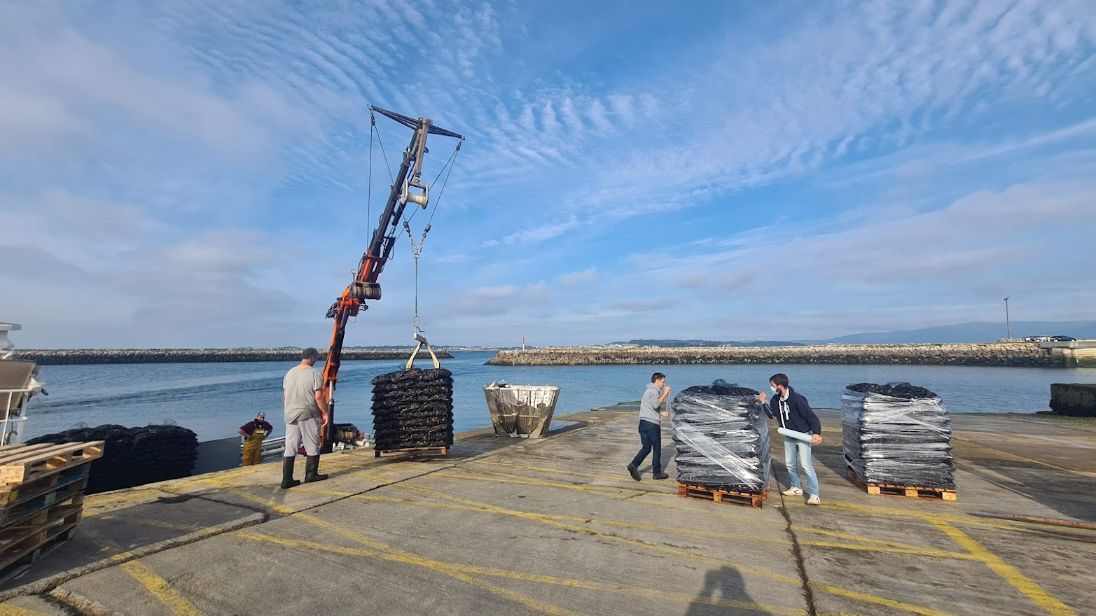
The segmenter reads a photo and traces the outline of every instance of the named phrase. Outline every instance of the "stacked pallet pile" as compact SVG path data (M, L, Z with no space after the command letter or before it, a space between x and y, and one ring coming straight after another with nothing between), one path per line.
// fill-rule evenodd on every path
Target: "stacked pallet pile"
M90 463L102 456L105 443L99 442L0 446L0 582L12 576L70 538L82 516L84 492L88 482Z
M718 502L736 500L760 508L769 485L771 453L769 431L763 409L757 399L758 391L729 384L719 379L710 386L693 386L679 393L672 401L672 423L680 495L708 497Z
M415 369L382 374L372 380L373 388L372 410L374 419L375 449L377 456L386 451L431 450L444 455L453 442L453 386L452 373L445 368L423 370Z
M885 493L880 487L902 488L903 495L915 496L918 489L935 493L948 500L954 500L954 465L952 455L950 417L940 398L932 391L905 383L882 384L861 383L848 386L843 396L843 445L846 464L853 479L865 484L873 494Z

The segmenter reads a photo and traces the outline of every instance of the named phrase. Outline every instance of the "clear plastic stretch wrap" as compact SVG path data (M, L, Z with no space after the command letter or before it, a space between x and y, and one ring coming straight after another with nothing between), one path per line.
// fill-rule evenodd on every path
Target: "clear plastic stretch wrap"
M671 402L673 437L676 447L676 463L679 482L721 489L759 493L764 491L769 484L771 452L769 432L764 412L756 397L758 392L717 380L710 386L693 386L679 393Z
M412 448L447 447L453 444L453 402L452 373L442 368L426 370L414 369L383 374L373 378L373 408L375 445L378 450L388 450Z
M954 464L952 456L950 418L940 399L931 391L904 383L882 385L863 383L848 386L843 396L843 442L846 461L861 478L872 483L954 489Z

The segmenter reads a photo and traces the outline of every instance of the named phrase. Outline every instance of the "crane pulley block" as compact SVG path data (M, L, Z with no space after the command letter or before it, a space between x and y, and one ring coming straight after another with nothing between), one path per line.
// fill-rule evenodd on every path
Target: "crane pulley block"
M355 281L350 284L349 291L351 296L359 300L381 300L381 289L380 284L376 282L360 281Z

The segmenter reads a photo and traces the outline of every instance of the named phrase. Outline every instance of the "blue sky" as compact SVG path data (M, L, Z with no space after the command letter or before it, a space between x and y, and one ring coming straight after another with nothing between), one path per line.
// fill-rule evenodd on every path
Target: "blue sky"
M380 1L288 4L190 0L170 3L106 2L4 3L0 9L0 319L24 324L15 342L23 347L325 345L331 328L323 313L346 284L366 243L369 103L432 120L467 137L424 249L422 264L422 321L432 340L449 344L582 344L643 337L741 339L812 338L1001 318L1003 296L1009 295L1014 320L1096 319L1096 13L1089 2L813 3L645 3ZM381 280L385 297L349 327L348 345L397 344L409 340L412 298L411 261L405 238ZM389 157L397 157L410 135L399 125L377 119ZM434 137L426 177L446 161L453 142ZM387 172L377 163L373 182L384 186ZM373 214L383 205L375 185Z

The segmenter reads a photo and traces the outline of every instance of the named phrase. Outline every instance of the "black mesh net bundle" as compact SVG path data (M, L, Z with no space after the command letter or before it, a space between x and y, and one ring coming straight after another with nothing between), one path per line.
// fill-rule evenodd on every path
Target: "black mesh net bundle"
M927 389L904 383L883 384L861 383L848 386L843 396L843 442L846 461L861 478L872 483L954 489L954 464L952 456L950 419L948 412L937 395Z
M92 428L79 428L31 439L27 444L105 441L103 456L91 463L87 493L96 493L189 476L197 457L198 440L194 432L185 428L168 425L157 425L129 428L119 425L108 424Z
M383 374L373 379L373 407L375 446L379 451L399 449L427 447L447 447L453 444L453 402L452 373L444 368L424 370L414 369Z
M769 484L771 451L769 432L764 412L756 397L757 391L732 385L718 379L710 386L693 386L679 393L671 402L673 437L676 447L676 463L679 482L721 489L759 493L764 491Z

